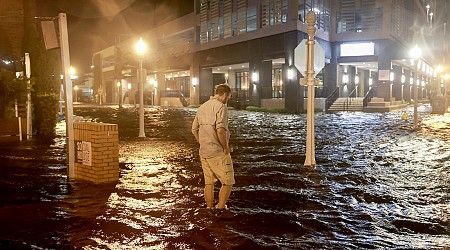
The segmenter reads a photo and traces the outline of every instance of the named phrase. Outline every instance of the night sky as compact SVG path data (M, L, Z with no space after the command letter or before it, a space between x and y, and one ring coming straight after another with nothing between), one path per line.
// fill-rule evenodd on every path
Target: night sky
M161 24L171 20L179 16L183 16L193 11L193 1L189 0L78 0L37 0L37 16L56 16L60 13L67 13L69 36L69 44L71 63L77 70L79 75L90 72L92 54L95 52L113 45L119 34L122 35L122 39L127 36L136 36L150 29L156 24Z

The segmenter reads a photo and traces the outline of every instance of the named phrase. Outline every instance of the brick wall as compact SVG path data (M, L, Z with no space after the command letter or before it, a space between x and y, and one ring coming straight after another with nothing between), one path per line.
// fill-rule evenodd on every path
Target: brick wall
M77 150L75 153L76 158L75 163L75 178L90 181L96 183L100 183L117 181L119 177L119 151L118 147L119 143L118 136L118 125L116 124L85 122L74 122L74 131L75 149ZM90 162L82 161L79 153L81 151L77 146L77 142L90 142Z

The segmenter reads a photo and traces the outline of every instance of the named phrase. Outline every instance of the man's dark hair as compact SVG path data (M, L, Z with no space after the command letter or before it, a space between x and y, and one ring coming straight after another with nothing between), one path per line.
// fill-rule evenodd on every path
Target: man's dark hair
M231 90L229 86L225 84L220 84L216 86L215 94L222 95L226 93L230 94L231 92Z

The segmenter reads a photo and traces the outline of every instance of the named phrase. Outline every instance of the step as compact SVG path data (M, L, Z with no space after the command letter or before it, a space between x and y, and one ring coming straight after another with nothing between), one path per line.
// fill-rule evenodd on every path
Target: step
M372 101L368 103L368 106L377 107L385 107L390 106L390 103L388 102L372 102Z

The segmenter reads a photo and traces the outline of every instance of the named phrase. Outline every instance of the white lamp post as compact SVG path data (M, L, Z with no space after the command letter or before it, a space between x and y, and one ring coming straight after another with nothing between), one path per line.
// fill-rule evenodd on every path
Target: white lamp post
M117 83L118 90L117 94L118 100L118 104L120 108L121 106L121 83L119 80Z
M143 96L143 62L142 62L146 49L146 44L144 43L142 38L140 38L138 43L136 45L136 50L139 61L139 72L138 76L139 84L139 131L139 137L147 137L145 136L144 125L144 117Z
M418 62L422 52L420 48L416 45L415 47L410 50L410 55L411 57L414 61L415 69L413 85L414 89L414 124L413 128L415 131L418 127L418 116L417 112L418 100L418 88L417 83L418 73Z
M72 66L70 66L69 71L70 78L71 80L75 80L79 78L78 77L76 74L76 71L74 67ZM73 102L77 102L77 96L78 86L75 85L74 87L75 97L73 101Z
M444 79L444 105L445 112L444 110L445 114L448 110L448 106L447 99L448 98L447 91L447 82L449 78L450 78L448 74L446 74L442 76Z
M75 95L74 102L77 102L77 96L78 86L76 85L75 84L74 89Z

